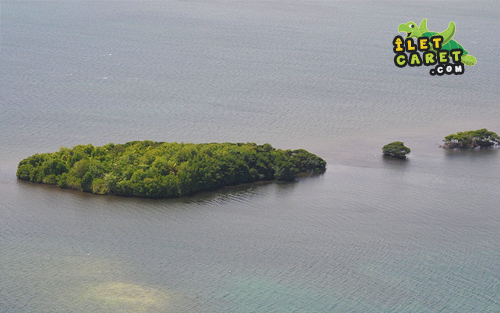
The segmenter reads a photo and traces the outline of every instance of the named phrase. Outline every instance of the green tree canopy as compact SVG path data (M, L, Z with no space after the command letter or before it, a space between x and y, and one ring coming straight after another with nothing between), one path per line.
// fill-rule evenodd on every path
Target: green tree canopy
M500 144L500 138L497 134L486 129L480 129L480 130L460 132L446 136L444 140L442 140L446 143L442 147L451 149L455 148L470 148L472 149L478 147L489 147Z
M403 142L397 141L385 145L382 149L383 153L383 154L389 156L397 158L406 158L406 155L410 153L411 151L409 147L404 146Z
M213 190L224 186L270 179L285 180L292 180L300 173L314 171L324 171L327 163L319 157L304 150L282 150L273 148L270 144L259 145L252 143L210 143L206 144L172 143L145 141L135 141L124 144L110 144L100 147L90 145L78 145L71 149L62 147L58 152L50 153L36 154L21 161L18 166L17 175L20 179L41 183L56 184L63 188L75 189L98 194L113 194L123 196L158 198L178 197L204 190Z

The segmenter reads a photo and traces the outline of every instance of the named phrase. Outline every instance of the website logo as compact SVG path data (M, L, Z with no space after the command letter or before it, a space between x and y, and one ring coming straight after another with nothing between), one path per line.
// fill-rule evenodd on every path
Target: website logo
M464 65L473 66L477 61L475 57L471 55L459 43L452 39L456 31L455 23L451 22L446 30L440 33L432 32L427 29L427 19L423 19L417 28L417 24L411 21L407 23L399 25L398 32L404 32L408 35L404 38L398 34L393 41L394 62L396 66L402 68L406 66L417 67L422 65L435 67L430 70L430 75L436 75L441 76L445 74L452 75L450 74L460 75L464 73L465 69Z

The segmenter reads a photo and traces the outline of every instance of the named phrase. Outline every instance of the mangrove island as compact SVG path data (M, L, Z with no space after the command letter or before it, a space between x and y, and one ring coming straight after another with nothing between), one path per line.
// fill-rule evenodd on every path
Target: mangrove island
M57 152L51 153L36 154L21 161L18 166L17 175L20 179L40 183L57 185L62 188L74 189L97 194L107 194L151 198L167 198L184 196L205 190L213 190L226 186L272 179L288 181L293 180L300 173L326 170L326 162L321 158L302 149L294 150L282 150L273 148L270 144L258 145L254 143L210 143L202 144L157 142L149 141L134 141L123 144L109 144L99 147L91 145L78 145L70 149L63 147Z
M465 149L473 149L477 147L491 147L500 143L500 138L495 132L489 131L486 129L480 129L480 130L460 132L446 136L444 140L443 148L452 149L456 148Z
M407 154L411 152L410 148L406 147L403 142L399 141L395 141L386 145L382 148L383 155L387 156L401 159L405 159Z

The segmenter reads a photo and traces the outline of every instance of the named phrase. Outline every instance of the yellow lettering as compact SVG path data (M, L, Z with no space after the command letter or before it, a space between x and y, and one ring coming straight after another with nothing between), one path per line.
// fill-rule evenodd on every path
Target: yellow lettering
M420 66L422 63L422 61L418 53L412 53L410 56L410 66Z
M438 50L442 48L441 46L442 40L443 42L443 37L441 36L434 36L432 37L431 38L432 42L433 40L433 45L435 50Z
M428 42L428 38L426 37L421 37L418 39L419 45L419 50L421 51L425 51L429 50Z
M396 54L394 61L395 61L395 65L399 67L405 67L407 63L407 59L406 54L402 53L397 55Z
M413 41L412 38L407 38L406 41L406 51L408 52L412 51L416 51L416 46L415 46Z
M452 57L454 62L457 63L461 60L461 56L463 52L459 49L455 49L451 51Z
M450 53L446 50L443 50L438 52L439 59L439 63L447 63L448 61L448 53Z
M436 56L434 52L430 51L424 53L424 63L427 65L435 64L436 62L435 56L436 58Z
M404 50L404 48L402 46L403 43L401 39L399 37L395 40L394 45L396 46L395 48L395 52L403 52Z

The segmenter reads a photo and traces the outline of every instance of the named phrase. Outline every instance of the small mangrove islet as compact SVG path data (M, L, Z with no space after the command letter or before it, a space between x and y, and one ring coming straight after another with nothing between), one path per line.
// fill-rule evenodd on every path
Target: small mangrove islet
M453 149L457 148L462 149L473 149L477 147L491 147L500 144L500 138L495 132L489 131L486 129L480 129L480 130L460 132L456 134L452 134L445 137L442 147L448 149Z
M383 155L396 158L405 159L407 154L411 153L411 149L405 146L403 142L399 141L395 141L386 145L382 148Z
M96 148L92 144L78 145L70 149L63 147L57 152L32 155L19 163L17 171L18 178L38 183L52 184L64 188L99 194L153 198L170 198L193 194L200 191L217 189L226 186L272 179L287 181L293 180L300 173L326 170L326 162L321 158L302 149L294 150L282 150L274 148L269 144L258 145L254 143L210 143L202 144L157 142L149 141L135 141L122 144L109 144Z

